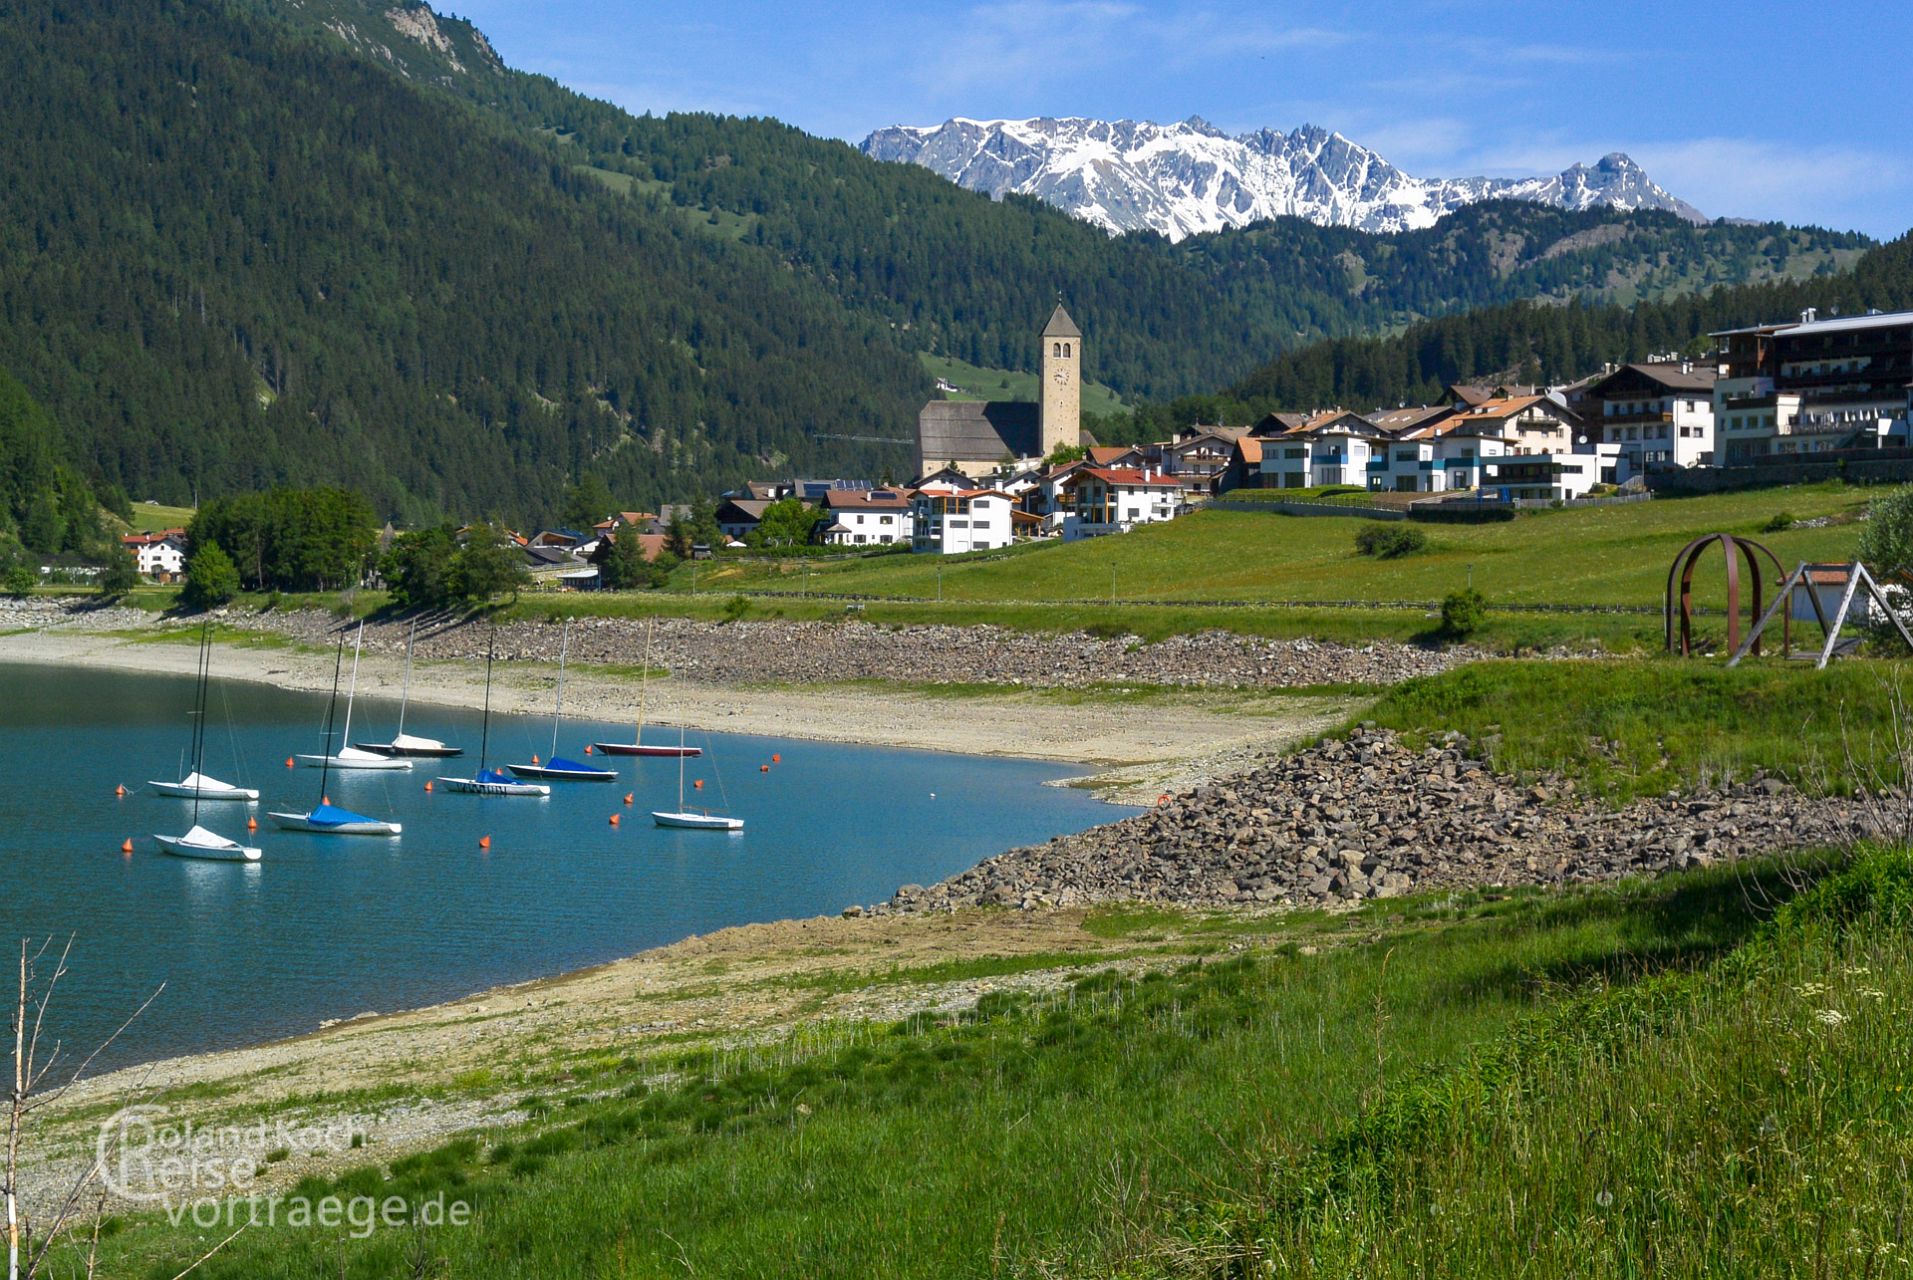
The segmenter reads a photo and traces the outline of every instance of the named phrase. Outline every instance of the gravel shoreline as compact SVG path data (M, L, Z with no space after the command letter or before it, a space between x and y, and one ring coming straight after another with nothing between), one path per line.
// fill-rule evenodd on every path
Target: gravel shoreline
M1332 907L1438 888L1557 884L1649 874L1801 848L1845 844L1868 834L1866 807L1855 801L1810 797L1777 778L1758 775L1738 784L1638 800L1617 810L1576 795L1572 781L1554 777L1526 783L1494 773L1459 734L1416 750L1391 732L1365 728L1170 797L1147 813L999 855L930 888L907 885L873 913L935 911L971 906L1045 907L1140 901L1195 907Z

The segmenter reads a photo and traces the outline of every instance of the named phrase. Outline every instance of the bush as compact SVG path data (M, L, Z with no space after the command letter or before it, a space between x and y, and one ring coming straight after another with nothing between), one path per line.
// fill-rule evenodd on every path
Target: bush
M750 609L750 601L743 595L738 594L730 596L721 610L721 617L724 622L734 622L743 619L748 613Z
M1913 575L1913 486L1899 488L1868 503L1866 526L1859 539L1857 555L1880 579L1893 578L1904 581Z
M0 583L7 595L14 598L23 598L30 594L36 583L36 575L30 567L23 563L15 563L6 572L4 578Z
M95 580L101 596L117 597L130 591L139 584L139 575L132 555L122 552L117 552L110 557L106 566Z
M190 608L209 609L232 600L240 590L239 572L231 560L217 544L209 543L194 551L186 566L186 582L180 600Z
M1441 608L1442 633L1453 639L1464 638L1479 629L1486 618L1487 601L1480 592L1470 587L1450 594L1444 598Z
M1783 510L1777 513L1765 522L1761 527L1762 531L1770 533L1784 531L1792 527L1797 518L1791 513Z
M1366 525L1356 533L1355 542L1357 553L1381 559L1395 559L1421 550L1427 545L1427 536L1423 531L1405 523L1397 524L1374 522Z

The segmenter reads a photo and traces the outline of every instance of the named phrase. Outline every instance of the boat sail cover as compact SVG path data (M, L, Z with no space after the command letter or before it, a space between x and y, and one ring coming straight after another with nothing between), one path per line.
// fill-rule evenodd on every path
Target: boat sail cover
M514 780L502 771L492 768L485 768L478 772L475 781L485 784L511 784Z
M351 824L375 824L377 820L364 815L328 804L323 802L306 817L309 822L319 826L339 826Z

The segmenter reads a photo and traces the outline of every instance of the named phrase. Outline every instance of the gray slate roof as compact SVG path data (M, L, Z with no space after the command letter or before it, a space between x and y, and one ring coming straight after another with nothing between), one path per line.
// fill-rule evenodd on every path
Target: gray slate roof
M1041 442L1040 405L1028 402L930 401L920 411L918 429L919 452L921 459L995 461L1007 453L1019 458L1038 455Z
M1080 339L1083 335L1081 331L1059 302L1042 332L1041 337L1072 338Z

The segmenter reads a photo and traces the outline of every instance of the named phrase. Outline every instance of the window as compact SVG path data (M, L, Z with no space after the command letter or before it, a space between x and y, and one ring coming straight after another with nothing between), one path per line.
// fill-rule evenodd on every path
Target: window
M1069 358L1072 354L1072 348L1070 343L1066 342L1062 346L1062 355Z

